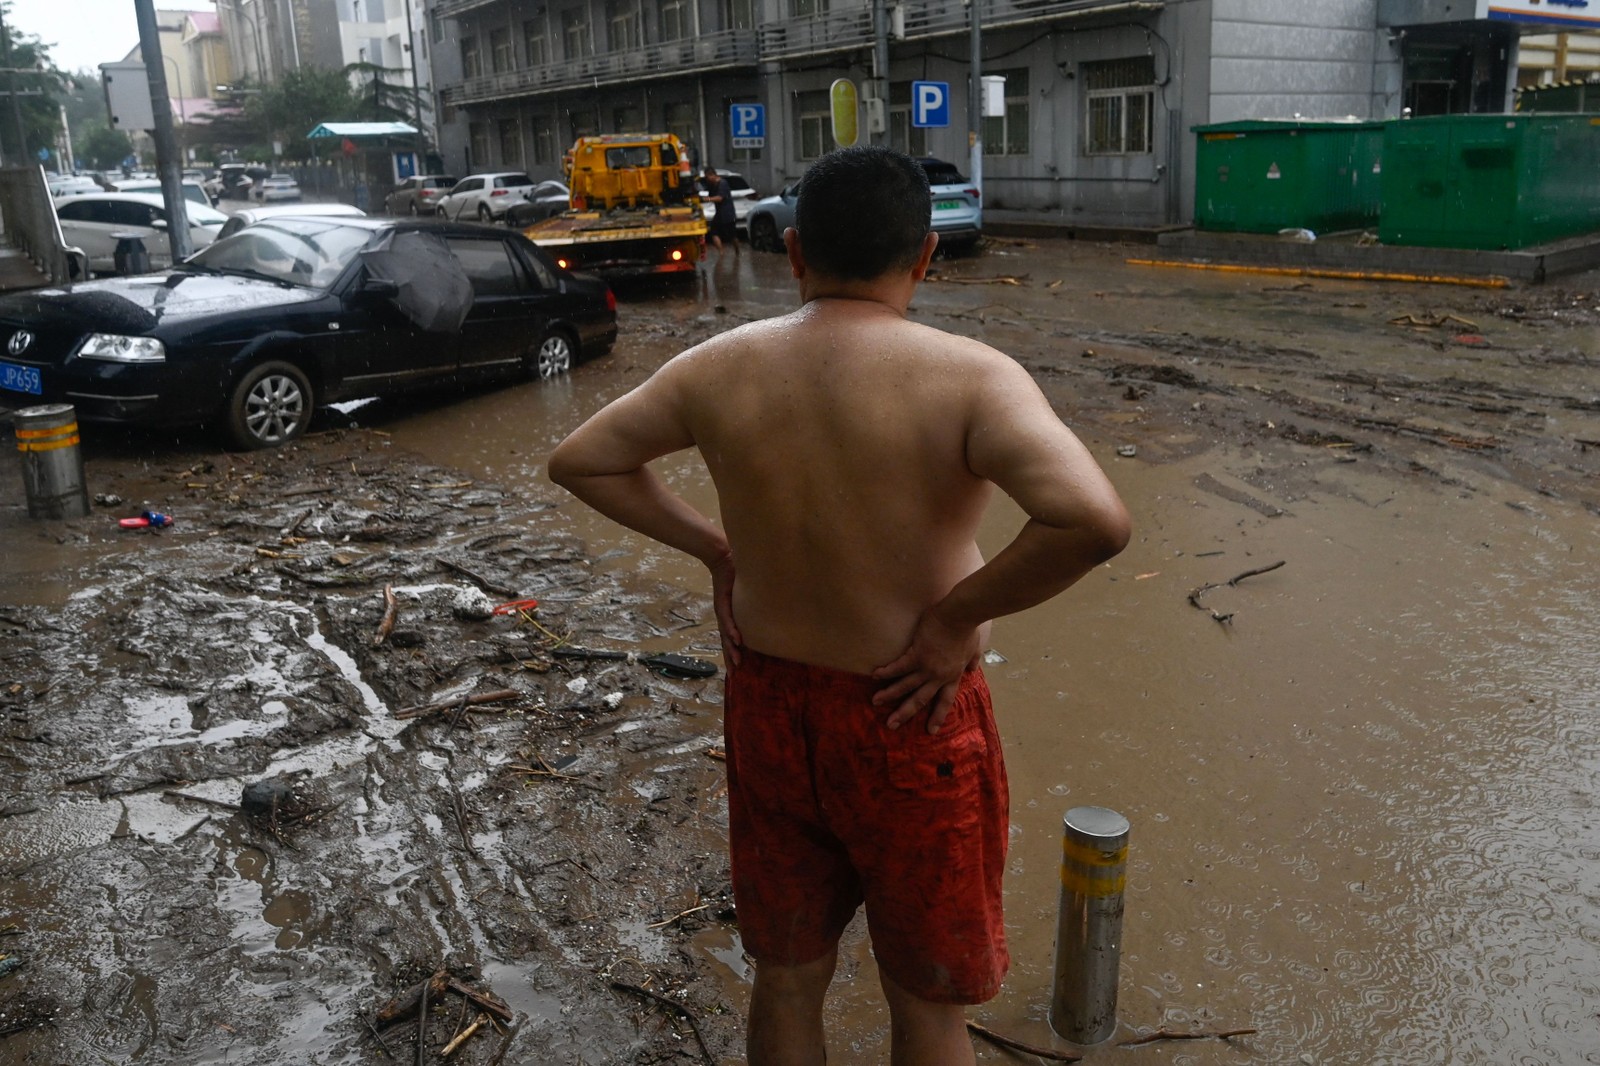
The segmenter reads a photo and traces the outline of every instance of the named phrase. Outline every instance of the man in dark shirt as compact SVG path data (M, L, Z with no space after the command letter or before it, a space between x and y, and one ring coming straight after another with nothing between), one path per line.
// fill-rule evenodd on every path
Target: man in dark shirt
M704 185L708 194L703 198L708 202L715 204L715 212L707 235L716 248L720 260L725 241L732 245L738 255L739 245L737 235L737 217L729 182L720 176L714 167L708 165L704 171Z

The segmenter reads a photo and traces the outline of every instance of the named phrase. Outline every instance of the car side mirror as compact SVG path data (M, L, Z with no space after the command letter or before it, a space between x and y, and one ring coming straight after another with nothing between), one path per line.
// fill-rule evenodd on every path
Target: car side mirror
M359 290L364 296L376 298L392 298L397 296L399 292L398 283L391 279L367 277L362 283Z

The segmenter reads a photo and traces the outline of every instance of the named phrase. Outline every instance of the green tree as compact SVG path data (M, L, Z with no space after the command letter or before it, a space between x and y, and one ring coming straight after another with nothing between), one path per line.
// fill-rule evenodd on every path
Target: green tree
M0 35L0 66L11 71L0 76L0 103L0 153L7 163L34 162L38 148L54 149L60 126L58 101L65 77L50 61L47 48L37 37L19 32L11 21L10 3L0 3L0 9L5 15L5 32Z
M256 124L269 140L280 141L284 147L284 156L301 160L312 155L306 136L316 125L324 122L353 120L359 117L360 105L344 71L314 68L303 68L285 74L280 83L249 97L244 109L246 119Z
M364 121L385 121L415 124L421 119L416 112L419 101L424 111L432 108L427 100L413 94L409 81L409 73L403 68L389 68L366 62L348 64L342 72L362 86L355 91L359 106L359 118Z
M103 122L90 122L84 128L74 130L74 148L79 166L90 169L109 170L116 168L132 151L131 141L125 133L112 129Z

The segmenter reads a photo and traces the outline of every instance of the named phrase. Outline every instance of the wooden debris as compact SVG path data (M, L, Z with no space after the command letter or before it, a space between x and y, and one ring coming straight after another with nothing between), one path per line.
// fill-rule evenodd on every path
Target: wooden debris
M1050 1061L1063 1062L1081 1062L1082 1056L1078 1054L1058 1051L1040 1046L1034 1045L999 1034L976 1022L968 1020L966 1024L970 1032L998 1046L1027 1053Z
M439 702L399 709L393 712L393 717L400 719L410 719L447 711L454 711L461 702L460 698ZM515 689L504 689L469 695L465 699L468 709L474 709L486 704L523 698L523 693Z
M425 989L443 997L450 984L448 971L440 969L424 981L419 983L378 1010L375 1015L377 1028L386 1028L414 1016Z
M509 598L513 598L517 595L516 591L499 584L492 582L466 567L443 558L439 558L435 561L444 568L467 578L472 581L485 591Z
M1235 1036L1252 1035L1259 1031L1255 1028L1244 1028L1223 1030L1175 1031L1162 1027L1156 1031L1141 1037L1134 1038L1120 1042L1118 1046L1125 1047L1137 1046L1164 1040L1228 1039Z
M927 274L925 280L932 282L939 282L970 285L997 284L1013 286L1021 286L1027 283L1029 275L1000 275L973 277L956 277L932 274Z
M491 993L474 989L458 980L453 978L448 981L448 989L462 996L483 1010L508 1022L514 1018L513 1012L506 1003Z
M448 1057L488 1022L488 1015L480 1013L468 1027L460 1031L441 1051L441 1057Z
M1428 314L1419 315L1408 314L1389 319L1390 324L1419 329L1430 329L1439 328L1453 322L1475 330L1480 330L1479 324L1463 317L1448 313L1440 315Z
M704 1062L709 1066L716 1066L716 1060L706 1043L695 1016L686 1006L674 1000L639 986L616 980L612 980L610 984L613 989L626 991L654 1002L666 1008L685 1020L691 1028L702 1053Z
M1206 584L1191 591L1187 598L1189 603L1198 609L1207 611L1215 621L1226 624L1234 617L1232 612L1225 614L1206 607L1199 602L1201 596L1208 591L1225 586L1234 587L1242 580L1274 571L1286 565L1286 561L1280 561L1267 566L1246 571L1224 582Z
M712 905L708 903L702 903L698 905L680 912L668 919L648 925L647 928L654 929L666 927L689 915L708 909Z
M424 1066L426 1053L426 1041L428 1030L430 995L432 981L422 983L415 1044L415 1066Z
M394 629L398 616L398 599L391 586L386 585L383 591L385 603L385 611L373 642L374 646L381 645L387 639Z

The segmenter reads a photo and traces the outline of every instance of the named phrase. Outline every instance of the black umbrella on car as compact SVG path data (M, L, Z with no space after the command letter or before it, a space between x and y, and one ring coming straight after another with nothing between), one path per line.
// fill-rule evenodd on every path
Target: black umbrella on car
M394 304L418 327L427 332L458 333L471 308L474 294L471 282L443 239L432 233L410 231L393 235L379 247L362 253L370 278L395 282Z

